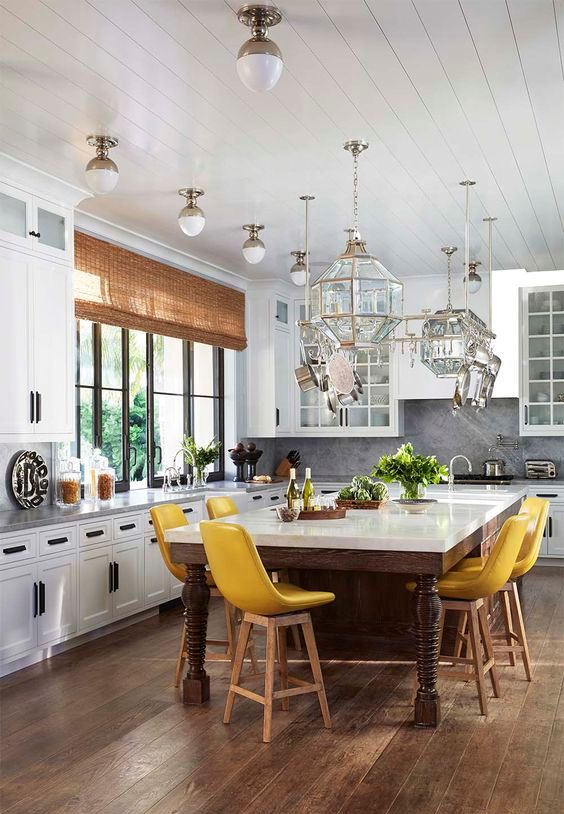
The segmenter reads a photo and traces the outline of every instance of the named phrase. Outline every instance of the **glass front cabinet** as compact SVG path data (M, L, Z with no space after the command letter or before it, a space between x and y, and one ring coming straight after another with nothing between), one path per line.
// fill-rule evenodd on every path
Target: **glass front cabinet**
M521 290L521 330L522 344L520 378L520 430L522 435L564 435L564 290L564 286L527 288Z
M359 395L359 401L350 407L338 406L335 416L327 406L326 395L317 388L304 392L299 389L294 379L293 372L291 385L294 393L295 413L295 430L297 434L313 436L313 435L384 436L400 436L400 426L399 403L395 397L397 361L385 347L380 350L361 351L358 355L356 371L363 385L363 393ZM295 354L296 366L301 365L300 330L296 328ZM305 308L303 302L296 302L295 321L305 319ZM306 335L304 344L306 353L315 347L314 337Z
M61 261L71 260L72 255L72 242L70 209L55 204L5 183L0 183L0 239L13 246L23 248L33 253Z

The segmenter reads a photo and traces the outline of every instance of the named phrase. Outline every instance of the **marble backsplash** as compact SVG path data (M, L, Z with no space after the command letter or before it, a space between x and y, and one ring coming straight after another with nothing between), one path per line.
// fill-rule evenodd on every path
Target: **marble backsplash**
M51 467L52 445L49 443L35 443L31 441L12 444L0 444L0 511L14 508L18 505L11 497L11 488L10 483L12 466L12 462L16 454L26 449L32 449L38 452L46 461L51 475ZM51 502L49 498L46 502ZM50 479L52 485L52 477Z
M490 457L503 458L506 462L506 471L518 477L524 477L524 462L528 459L549 459L555 462L560 479L564 478L564 436L544 437L519 437L519 404L517 399L495 399L490 407L478 414L472 409L462 409L455 418L452 414L449 400L414 400L404 402L404 435L398 438L302 437L271 439L254 439L264 451L258 468L259 472L271 472L291 448L300 449L302 466L311 465L316 478L328 478L370 472L380 455L395 451L398 446L406 441L412 442L417 452L424 454L435 454L441 462L448 464L451 458L458 453L464 454L471 460L474 472L481 473L484 460ZM506 448L488 451L490 446L495 446L498 433L520 444L517 450ZM457 461L456 471L464 472L464 461Z

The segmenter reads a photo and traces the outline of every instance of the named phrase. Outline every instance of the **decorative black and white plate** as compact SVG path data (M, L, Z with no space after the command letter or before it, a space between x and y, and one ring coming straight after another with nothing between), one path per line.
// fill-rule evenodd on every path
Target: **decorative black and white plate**
M26 450L18 454L13 465L11 482L13 495L22 508L28 509L38 507L44 501L49 489L48 467L41 455L31 450Z

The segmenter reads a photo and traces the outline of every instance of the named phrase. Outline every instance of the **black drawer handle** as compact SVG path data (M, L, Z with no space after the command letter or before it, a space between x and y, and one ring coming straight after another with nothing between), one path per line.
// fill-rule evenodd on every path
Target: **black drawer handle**
M548 521L548 535L551 539L553 535L552 521L552 518L553 517L549 516Z
M275 501L280 499L280 496L274 495L275 496L271 496L270 499L271 501Z
M159 540L155 537L151 537L153 538L150 538L150 542L153 543L157 543L158 541Z
M134 523L127 523L129 524L121 525L120 526L120 530L124 531L126 530L130 530L136 528L136 524Z
M47 544L51 546L54 545L64 544L64 543L68 542L68 537L62 537L58 538L54 538L47 541Z
M559 495L555 493L536 493L537 498L538 497L545 498L558 498Z
M13 554L21 552L26 551L26 545L15 545L17 546L6 547L8 548L3 548L3 553L6 554Z
M251 498L256 501L257 500L262 500L263 498L263 496L261 495L256 495Z
M28 234L33 237L39 238L41 237L40 233L33 230L30 230Z
M191 513L195 510L192 508L186 508L181 510L184 512L182 513L187 514Z
M321 494L331 494L338 490L332 489L324 489L326 490L321 490Z
M86 533L85 537L90 538L102 536L105 533L103 529L93 531L87 532Z
M39 616L44 615L46 607L45 600L45 584L41 580L39 583Z

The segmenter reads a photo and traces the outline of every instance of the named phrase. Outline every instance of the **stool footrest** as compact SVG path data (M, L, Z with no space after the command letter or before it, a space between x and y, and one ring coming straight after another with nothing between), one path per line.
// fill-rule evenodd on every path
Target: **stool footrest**
M278 690L273 693L273 699L278 699L315 692L319 692L321 689L321 684L316 683L312 683L305 686L297 687L290 689Z

